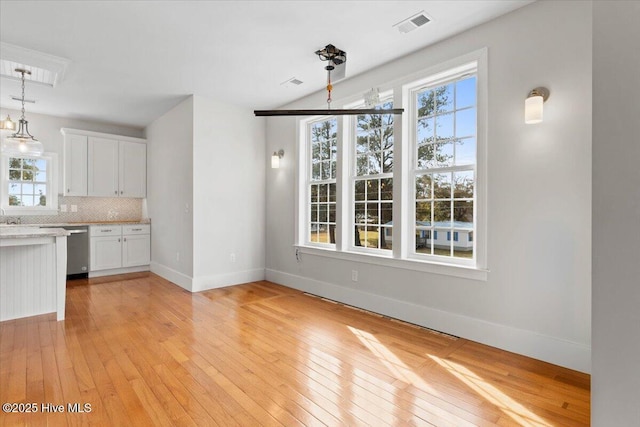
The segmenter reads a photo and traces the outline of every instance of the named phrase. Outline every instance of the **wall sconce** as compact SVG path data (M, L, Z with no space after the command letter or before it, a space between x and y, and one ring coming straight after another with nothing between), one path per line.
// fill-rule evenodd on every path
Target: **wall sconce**
M11 119L9 115L7 115L6 119L2 120L0 120L0 130L15 130L16 128L16 124Z
M284 151L285 150L281 149L278 151L273 153L271 157L271 168L275 169L280 167L280 160L284 155Z
M548 98L550 93L548 89L543 87L537 87L529 92L528 96L525 101L525 124L533 124L543 122L543 104Z

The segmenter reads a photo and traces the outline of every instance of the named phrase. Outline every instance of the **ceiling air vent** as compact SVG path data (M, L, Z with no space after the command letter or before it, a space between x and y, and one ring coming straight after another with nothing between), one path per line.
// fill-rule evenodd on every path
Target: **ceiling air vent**
M280 84L281 86L290 87L298 86L302 84L304 82L294 77L291 78L285 81Z
M15 72L16 68L29 70L32 74L25 76L25 80L53 87L54 87L62 81L67 67L70 61L66 59L2 42L0 42L0 73L1 77L17 80L21 80L21 73Z
M401 33L407 33L414 30L419 27L431 21L431 19L422 11L394 25Z

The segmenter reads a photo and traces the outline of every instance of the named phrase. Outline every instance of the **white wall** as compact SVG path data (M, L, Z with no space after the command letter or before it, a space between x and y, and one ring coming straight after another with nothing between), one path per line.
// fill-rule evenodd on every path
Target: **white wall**
M267 152L285 149L282 170L267 170L267 278L273 281L519 353L586 372L590 371L591 237L591 8L590 2L537 2L486 24L336 85L333 98L348 97L484 47L488 48L489 99L488 150L488 280L484 282L328 258L305 254L301 262L296 262L294 250L295 119L280 117L267 120ZM535 126L523 124L524 99L531 89L541 85L550 88L551 96L545 107L545 122ZM322 107L325 93L317 93L288 107ZM352 269L359 270L359 282L351 282Z
M58 159L59 163L58 168L59 182L62 186L63 178L63 136L60 131L61 128L70 128L142 138L143 136L143 129L113 124L75 119L39 114L29 113L27 104L26 109L25 117L29 123L29 132L37 138L43 145L46 152L53 152L58 154ZM0 108L0 116L3 120L9 114L11 118L17 125L22 113L18 110ZM12 132L3 131L2 135L9 134Z
M594 426L640 426L640 257L638 253L640 238L640 141L638 125L640 114L640 2L596 1L593 10L593 98L594 102L593 145L593 361L592 388L592 422Z
M152 123L146 130L148 141L148 211L152 221L152 259L151 270L193 292L264 279L265 253L265 189L264 178L266 157L264 119L256 119L251 111L198 96L192 96Z
M217 102L200 96L194 96L193 176L194 212L194 291L264 279L265 253L265 188L264 177L267 158L265 150L265 128L264 119L256 119L251 110Z
M151 270L191 291L193 271L193 98L189 97L164 115L157 119L146 128L147 146L147 205L149 216L152 220L152 259Z

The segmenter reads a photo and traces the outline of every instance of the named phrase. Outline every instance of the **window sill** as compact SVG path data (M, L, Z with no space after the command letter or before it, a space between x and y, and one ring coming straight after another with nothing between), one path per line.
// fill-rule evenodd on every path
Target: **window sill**
M480 281L487 281L489 270L473 267L448 264L409 259L399 259L373 254L362 254L353 252L339 251L317 247L294 245L299 253L336 259L384 266L389 267L455 277Z
M44 216L49 216L58 215L58 209L54 208L35 209L13 208L2 208L2 214L9 217L22 216L35 216L39 215Z

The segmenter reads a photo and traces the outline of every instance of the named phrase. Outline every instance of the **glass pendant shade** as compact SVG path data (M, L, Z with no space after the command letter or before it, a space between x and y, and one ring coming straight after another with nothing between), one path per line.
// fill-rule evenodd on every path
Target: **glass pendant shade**
M19 120L19 128L17 132L5 138L2 144L2 152L8 154L21 155L40 156L44 151L44 145L28 132L28 122L24 119Z
M11 155L22 156L39 156L43 154L44 148L42 143L36 140L26 141L21 141L9 138L5 138L2 144L1 149L2 153Z
M0 130L4 130L13 131L16 129L16 124L11 119L9 115L7 115L6 119L0 121Z
M548 89L544 87L537 87L530 91L525 101L525 124L532 124L541 123L543 120L543 105L549 97L550 93Z
M280 149L279 151L273 153L271 157L271 168L276 169L280 168L280 161L281 159L284 155L284 150Z
M271 168L272 168L276 169L280 167L280 157L276 154L278 153L274 153L271 158Z
M539 123L543 121L543 96L530 96L525 101L525 124L532 124Z

